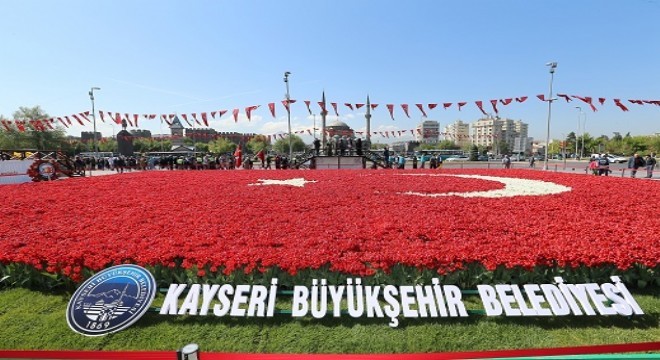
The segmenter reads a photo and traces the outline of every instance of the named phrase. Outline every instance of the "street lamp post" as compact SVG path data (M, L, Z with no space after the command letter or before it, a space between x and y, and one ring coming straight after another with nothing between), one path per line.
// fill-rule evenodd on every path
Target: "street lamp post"
M583 153L579 152L578 143L578 136L580 133L580 124L581 120L582 110L580 106L575 106L575 108L579 110L578 115L578 124L577 131L575 137L575 153L577 158L579 153L579 158L580 160L582 158L582 154ZM583 135L582 138L583 140Z
M549 98L547 99L548 103L548 114L547 123L546 140L545 153L544 166L544 170L548 170L548 150L550 138L550 133L551 111L552 103L554 100L552 97L552 89L554 74L555 70L557 66L557 62L550 62L545 64L551 68L549 69L550 75Z
M96 119L95 114L94 91L96 90L100 90L100 88L98 87L92 87L89 92L90 99L92 104L92 108L93 128L93 141L94 153L95 161L98 161L98 153L97 140ZM93 168L91 165L90 170L90 176L91 176Z
M284 74L284 81L286 85L287 116L288 122L288 126L289 148L289 160L287 161L291 162L292 160L292 141L291 120L291 116L290 105L291 107L289 88L289 83L288 78L291 73L292 72L286 71Z
M584 155L584 139L586 127L586 120L587 120L586 116L586 112L581 112L583 115L584 119L582 125L582 130L581 134L582 136L581 147L580 156L583 157Z

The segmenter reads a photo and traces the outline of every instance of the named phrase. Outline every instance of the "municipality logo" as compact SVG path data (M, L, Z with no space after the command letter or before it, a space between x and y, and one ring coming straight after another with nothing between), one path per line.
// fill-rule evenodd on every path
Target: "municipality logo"
M74 331L87 336L99 336L123 330L139 320L148 309L154 299L156 291L156 284L153 275L145 269L136 265L125 264L112 267L99 272L83 283L76 291L70 300L67 309L67 322Z

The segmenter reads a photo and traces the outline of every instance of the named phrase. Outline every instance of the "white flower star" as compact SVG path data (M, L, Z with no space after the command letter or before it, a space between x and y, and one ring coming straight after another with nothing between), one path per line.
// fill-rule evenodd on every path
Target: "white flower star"
M261 183L256 183L248 184L248 186L276 185L283 185L288 186L303 187L307 183L314 183L318 181L308 181L303 178L295 178L293 179L284 180L264 179L257 179Z

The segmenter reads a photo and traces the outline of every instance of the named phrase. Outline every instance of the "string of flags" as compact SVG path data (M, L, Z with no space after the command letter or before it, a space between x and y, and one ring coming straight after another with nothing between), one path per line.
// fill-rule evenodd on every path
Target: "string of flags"
M446 139L471 139L477 137L473 135L464 135L437 131L437 130L409 129L405 130L371 131L371 136L380 136L384 138L394 138L412 136L416 134L425 136L442 136ZM210 133L195 133L193 138L207 140L224 138L229 139L235 139L239 136L245 143L256 135L242 135L238 133L228 134ZM326 134L331 138L335 136L346 136L350 137L356 135L362 136L368 134L364 131L340 130L326 130ZM318 131L320 133L320 128L309 128L302 130L292 131L292 134L298 135L305 134L312 136ZM286 138L289 133L279 133L277 134L265 135L269 142ZM169 136L163 136L156 138L149 138L155 140L171 140L191 137L191 135L182 136L178 135L173 135ZM499 136L495 135L479 135L480 138L496 138ZM130 138L145 138L147 137L131 135ZM130 136L118 136L118 138L128 139ZM99 141L107 141L107 138L103 138Z
M141 120L148 121L158 119L171 127L174 118L182 119L190 128L195 124L200 127L209 127L209 120L221 119L229 110L225 109L212 111L177 114L134 114L98 110L99 119L103 122L109 121L120 125L125 121L127 126L138 128ZM75 122L82 126L93 123L89 120L90 112L87 111L68 115L35 120L0 120L0 124L7 131L17 130L22 133L29 129L37 131L47 131L57 125L61 125L68 129ZM499 114L500 106L507 106L513 103L522 103L528 100L529 96L521 96L501 99L493 99L486 102L480 100L472 102L485 116L489 115L484 108L489 103L494 113ZM415 107L420 112L422 117L428 117L427 111L432 111L440 106L445 110L455 108L459 111L470 102L466 101L458 102L430 103L414 103ZM578 100L587 104L594 112L598 111L597 104L603 107L608 100L603 97L592 97L557 93L558 97L564 99L567 103ZM627 103L641 106L646 104L660 106L660 100L647 100L633 99L623 100L619 98L614 98L610 100L624 112L629 110ZM253 112L259 109L262 105L252 105L242 109L248 120L250 122ZM344 106L352 111L356 111L368 105L364 103L343 103ZM411 118L409 103L398 104L407 118ZM287 112L291 111L291 106L296 100L281 100L282 105ZM394 120L395 104L384 104L392 120ZM276 103L272 102L267 104L271 116L276 119ZM335 115L339 116L339 102L329 102ZM321 101L317 103L322 113L328 113L327 103ZM234 108L231 113L236 123L241 112L241 108ZM311 101L303 100L308 113L312 115ZM535 97L544 102L558 100L556 99L547 99L545 95L540 94ZM370 102L369 106L372 111L377 109L379 104Z

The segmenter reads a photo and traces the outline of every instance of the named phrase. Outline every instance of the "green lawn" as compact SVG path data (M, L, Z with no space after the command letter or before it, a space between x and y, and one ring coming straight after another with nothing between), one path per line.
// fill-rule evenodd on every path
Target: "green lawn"
M151 312L131 327L118 333L100 337L85 337L70 330L66 322L65 313L69 294L56 295L17 288L0 290L0 349L63 350L172 350L192 342L199 344L204 351L233 352L296 353L382 353L459 351L556 347L658 341L660 337L660 297L656 289L633 293L646 315L630 319L619 317L491 318L472 314L468 319L402 320L398 328L390 328L385 319L354 319L348 318L315 320L311 318L295 319L282 314L270 319L237 319L206 317L166 316ZM153 304L157 305L163 300L160 295Z

